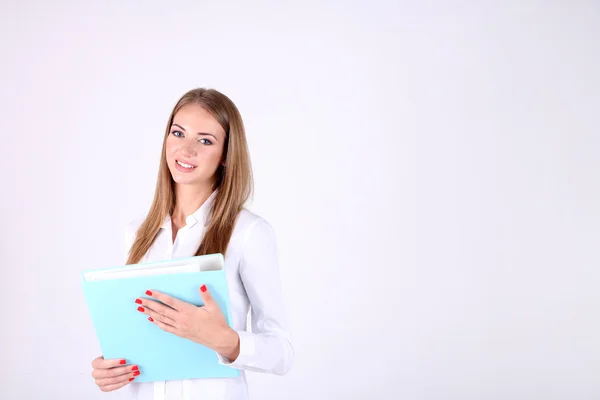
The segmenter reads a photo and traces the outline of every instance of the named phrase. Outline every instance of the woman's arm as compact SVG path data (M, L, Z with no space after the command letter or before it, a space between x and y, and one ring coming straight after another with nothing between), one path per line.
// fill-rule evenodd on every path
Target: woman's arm
M234 344L229 349L233 355L239 352L234 359L227 358L226 354L219 354L221 363L230 366L247 370L284 375L289 371L293 362L294 354L289 333L286 324L286 314L277 258L276 240L273 229L268 222L263 219L259 219L249 228L244 240L240 264L240 275L251 305L251 312L252 332L244 331L236 331L239 341L239 350ZM237 342L237 338L233 335L230 344Z

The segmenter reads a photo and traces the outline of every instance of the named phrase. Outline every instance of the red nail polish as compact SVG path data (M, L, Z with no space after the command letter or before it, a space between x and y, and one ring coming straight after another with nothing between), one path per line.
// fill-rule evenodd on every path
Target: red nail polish
M124 360L120 360L120 364L123 364L121 365L126 364L126 360L122 359Z
M142 304L142 301L140 299L136 299L135 302L135 303L140 304Z
M134 376L139 376L140 375L140 371L136 371L134 374Z
M134 380L135 378L134 379L133 377L129 379L130 382Z
M137 310L141 312L144 312L145 311L143 307L138 307Z
M150 317L147 319L151 322L153 322L154 321L152 317Z
M207 290L207 289L206 285L202 285L201 287L201 291L204 292L208 291Z
M137 371L138 370L138 366L133 366L132 369L133 371Z
M150 296L152 296L152 292L149 290L148 290L144 293Z

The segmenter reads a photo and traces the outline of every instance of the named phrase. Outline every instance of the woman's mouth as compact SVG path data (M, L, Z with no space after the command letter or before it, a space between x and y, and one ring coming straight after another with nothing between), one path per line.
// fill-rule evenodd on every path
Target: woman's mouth
M175 160L176 168L178 170L184 172L189 172L194 170L198 166L190 164L177 160Z

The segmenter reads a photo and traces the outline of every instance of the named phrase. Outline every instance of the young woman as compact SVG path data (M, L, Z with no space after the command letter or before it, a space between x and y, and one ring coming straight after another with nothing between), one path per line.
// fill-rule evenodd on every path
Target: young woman
M135 365L120 365L121 359L104 359L101 355L92 362L92 375L101 390L112 391L125 387L133 399L155 400L192 399L248 399L245 370L284 375L290 370L294 356L289 334L286 329L282 290L280 285L274 232L268 221L244 208L252 190L252 172L243 123L237 108L227 96L213 89L194 89L185 94L176 104L169 118L164 138L156 190L149 212L131 223L127 232L128 264L147 262L216 253L225 255L226 274L229 286L232 326L228 326L223 314L205 286L198 289L205 303L205 307L197 307L156 291L146 293L149 298L141 298L133 305L148 316L148 321L166 331L213 349L222 363L241 370L239 378L228 378L136 383L134 378L141 373ZM246 320L249 309L251 313L252 329L247 329ZM173 309L160 305L159 301L171 305Z

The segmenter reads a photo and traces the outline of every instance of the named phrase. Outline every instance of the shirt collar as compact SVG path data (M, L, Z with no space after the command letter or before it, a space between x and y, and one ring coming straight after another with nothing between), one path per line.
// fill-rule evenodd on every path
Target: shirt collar
M189 229L199 222L206 226L208 222L207 218L217 192L216 189L203 204L192 214L186 217L186 225ZM160 228L169 230L172 229L171 224L171 215L167 215Z

